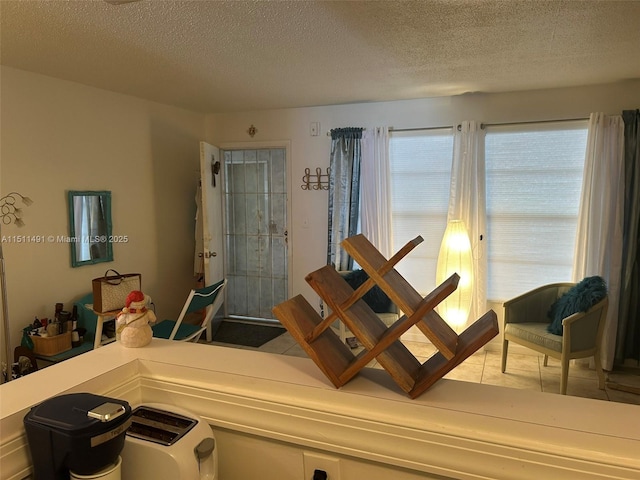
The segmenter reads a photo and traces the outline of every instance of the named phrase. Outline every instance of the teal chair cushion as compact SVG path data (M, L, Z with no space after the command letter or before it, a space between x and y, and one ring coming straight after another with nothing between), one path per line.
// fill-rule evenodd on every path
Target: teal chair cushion
M176 322L172 320L165 320L158 323L152 327L154 337L168 339L174 327ZM178 341L182 340L199 331L202 327L198 325L194 325L181 323L174 339Z

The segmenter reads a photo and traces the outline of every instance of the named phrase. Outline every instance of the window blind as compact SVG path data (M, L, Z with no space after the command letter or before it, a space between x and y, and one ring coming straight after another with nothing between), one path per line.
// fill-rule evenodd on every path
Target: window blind
M487 297L492 300L505 300L547 283L570 281L587 137L587 121L548 123L487 127L485 143L487 208L488 282Z
M394 252L419 234L424 238L424 242L415 249L396 266L397 271L423 295L434 289L437 260L440 244L446 226L453 146L453 133L451 128L417 131L391 132L389 145L392 199L392 239Z

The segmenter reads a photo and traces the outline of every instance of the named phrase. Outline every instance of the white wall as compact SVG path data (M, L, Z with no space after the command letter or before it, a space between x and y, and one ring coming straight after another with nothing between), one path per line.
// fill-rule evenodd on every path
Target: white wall
M111 190L112 196L113 234L129 236L129 243L114 244L114 262L71 268L69 244L51 242L36 244L3 243L6 264L12 347L20 343L21 328L36 317L52 317L55 302L63 302L69 310L73 301L91 290L91 279L102 275L109 267L121 272L141 272L143 290L154 298L159 318L178 314L190 288L194 285L193 270L195 195L199 173L199 142L204 136L205 119L203 115L28 72L1 67L1 167L0 190L3 196L13 190L33 198L33 205L24 209L24 227L2 226L2 236L69 235L66 190Z
M199 166L199 139L219 145L241 142L291 141L292 176L290 180L292 272L293 288L289 296L301 293L316 307L319 300L303 280L305 275L326 263L327 192L300 189L305 168L328 167L331 140L325 133L331 128L350 126L369 127L387 125L398 128L440 126L473 119L489 123L583 117L596 110L611 114L640 106L640 81L590 87L489 95L477 94L420 100L265 111L230 114L213 114L208 116L10 68L1 67L1 102L0 193L17 191L31 197L36 202L24 212L25 227L4 226L2 235L66 235L68 231L66 191L70 189L103 189L112 191L114 234L129 235L129 243L114 246L114 262L71 269L68 244L4 244L7 272L12 343L18 344L20 329L35 317L51 316L55 302L70 303L90 290L91 279L103 274L106 268L143 273L143 289L155 299L160 317L176 315L193 281L192 274L194 198ZM310 137L309 122L321 122L320 136ZM246 132L252 123L258 130L252 139ZM308 227L303 227L303 219L308 219Z
M305 275L326 263L327 211L327 191L305 191L300 188L305 167L314 172L316 167L326 168L329 164L330 140L326 133L329 129L350 126L372 127L385 125L397 128L427 127L452 125L464 120L475 120L487 123L495 123L588 117L590 113L600 111L610 114L619 114L623 109L636 108L640 105L640 80L607 85L497 94L470 94L461 96L404 101L319 107L211 115L207 118L208 139L219 146L228 143L254 141L258 146L260 141L291 140L292 177L290 181L290 198L292 217L289 230L292 259L293 290L290 295L303 294L313 306L318 306L319 299L304 280ZM321 122L320 136L310 136L310 122ZM258 130L252 140L246 131L253 124ZM307 229L302 225L305 219L309 220Z

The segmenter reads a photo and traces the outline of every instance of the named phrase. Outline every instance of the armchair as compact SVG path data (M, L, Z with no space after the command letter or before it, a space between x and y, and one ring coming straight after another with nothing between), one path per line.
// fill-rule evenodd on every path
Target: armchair
M603 298L585 312L577 312L562 319L563 335L556 335L546 330L551 321L547 316L552 304L573 287L575 283L556 283L546 285L526 293L504 303L505 312L501 366L502 373L505 373L509 341L514 342L544 354L544 366L547 366L548 356L559 359L561 363L561 378L560 393L566 395L569 364L570 359L594 357L600 389L604 389L604 374L600 359L600 349L608 303L608 296Z

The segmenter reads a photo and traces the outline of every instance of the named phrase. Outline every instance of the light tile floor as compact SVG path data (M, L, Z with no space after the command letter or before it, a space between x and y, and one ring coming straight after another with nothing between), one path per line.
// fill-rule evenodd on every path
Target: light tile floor
M501 353L488 348L474 354L444 377L449 379L560 394L560 362L550 357L547 368L543 364L543 355L510 353L508 357L507 368L504 374L500 372ZM612 384L631 385L636 388L640 388L640 376L627 373L607 373L607 388L599 391L596 372L580 365L570 365L567 394L577 396L640 405L640 395L612 388ZM306 353L287 332L259 348L244 347L225 344L218 344L228 347L243 348L293 356L307 357ZM422 363L436 351L432 345L416 342L404 342L407 347ZM381 368L374 360L369 367Z

